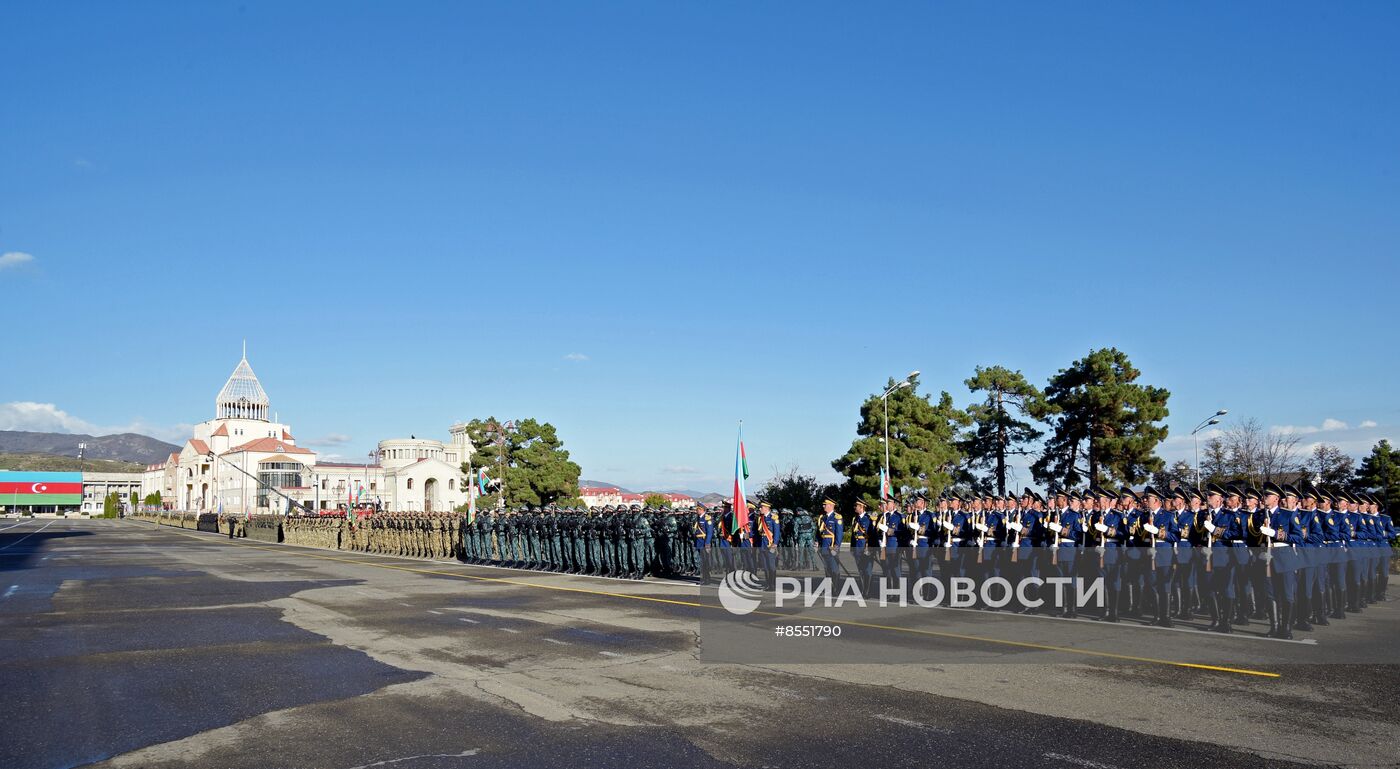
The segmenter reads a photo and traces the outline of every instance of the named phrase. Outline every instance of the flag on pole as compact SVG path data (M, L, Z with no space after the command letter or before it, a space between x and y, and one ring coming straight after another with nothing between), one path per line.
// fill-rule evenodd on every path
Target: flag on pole
M481 494L486 494L489 483L489 478L484 468L478 472L478 487Z
M886 469L882 467L880 471L880 495L882 500L892 498L892 488L889 475L887 473Z
M468 525L473 524L476 516L476 500L478 495L475 489L469 489L469 496L467 520Z
M732 504L736 526L745 530L749 524L749 518L746 497L745 481L749 476L749 470L742 435L742 427L740 425L736 450L735 478Z

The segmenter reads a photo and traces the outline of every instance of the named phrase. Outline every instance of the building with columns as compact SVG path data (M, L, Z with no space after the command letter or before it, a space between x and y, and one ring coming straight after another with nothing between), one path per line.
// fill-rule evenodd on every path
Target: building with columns
M215 400L215 418L195 425L193 437L163 462L149 466L141 477L141 495L160 493L164 508L199 512L252 513L285 512L290 506L283 494L308 508L327 511L357 504L373 505L388 511L449 511L466 504L475 490L464 479L460 466L474 452L462 424L452 426L449 441L413 438L381 440L373 457L363 463L319 462L316 451L298 445L289 425L276 420L267 395L244 354Z

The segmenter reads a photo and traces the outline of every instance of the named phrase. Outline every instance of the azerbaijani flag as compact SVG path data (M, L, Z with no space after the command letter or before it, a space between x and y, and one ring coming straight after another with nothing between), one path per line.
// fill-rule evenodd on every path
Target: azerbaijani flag
M749 472L745 449L742 438L742 428L740 425L736 450L735 478L732 504L736 525L740 530L747 529L749 522L745 485L744 481L749 477Z
M890 479L885 468L882 467L880 471L880 490L881 500L893 497Z
M42 472L0 471L0 504L17 506L22 505L79 505L82 501L82 472Z
M489 479L485 469L478 470L478 487L481 494L487 494Z

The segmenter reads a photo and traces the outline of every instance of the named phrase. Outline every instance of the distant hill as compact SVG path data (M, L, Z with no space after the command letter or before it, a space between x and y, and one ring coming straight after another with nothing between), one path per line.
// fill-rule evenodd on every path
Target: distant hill
M685 495L698 500L703 497L708 495L717 494L714 492L709 492L690 489L667 488L661 489L650 490L659 493L672 493Z
M170 453L178 451L179 447L144 435L129 433L100 436L77 434L16 431L0 431L0 452L7 453L43 454L77 458L79 442L86 443L85 458L114 460L133 463L150 464L164 460Z
M22 471L74 472L81 470L89 472L139 472L145 469L145 463L127 462L105 459L92 459L84 458L81 462L78 458L42 453L16 453L0 452L0 469Z
M590 480L579 480L579 487L607 487L618 488L620 493L635 493L628 489L621 487L616 484L610 482Z

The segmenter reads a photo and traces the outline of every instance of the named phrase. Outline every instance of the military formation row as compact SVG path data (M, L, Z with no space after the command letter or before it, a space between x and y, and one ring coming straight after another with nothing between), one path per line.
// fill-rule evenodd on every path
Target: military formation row
M848 520L835 512L835 502L827 500L817 522L819 552L829 577L855 581L867 596L904 578L967 578L974 581L1039 579L1102 580L1108 596L1099 618L1109 621L1151 613L1153 624L1171 627L1174 619L1191 619L1199 613L1210 617L1209 629L1229 634L1236 625L1267 620L1269 636L1288 639L1294 629L1311 630L1385 599L1397 531L1377 497L1305 484L1299 487L1268 484L1263 489L1241 486L1163 491L1101 488L1054 494L1048 500L1028 488L1020 497L943 497L933 509L921 495L904 505L887 499L879 511L868 512L860 502ZM728 506L716 515L703 514L697 533L703 582L715 571L752 570L772 585L778 566L773 547L781 521L764 507L746 521ZM1022 611L1037 612L1043 602L1035 596L1012 605ZM1073 617L1078 607L1063 604L1052 608ZM854 565L854 575L843 566L842 554Z

